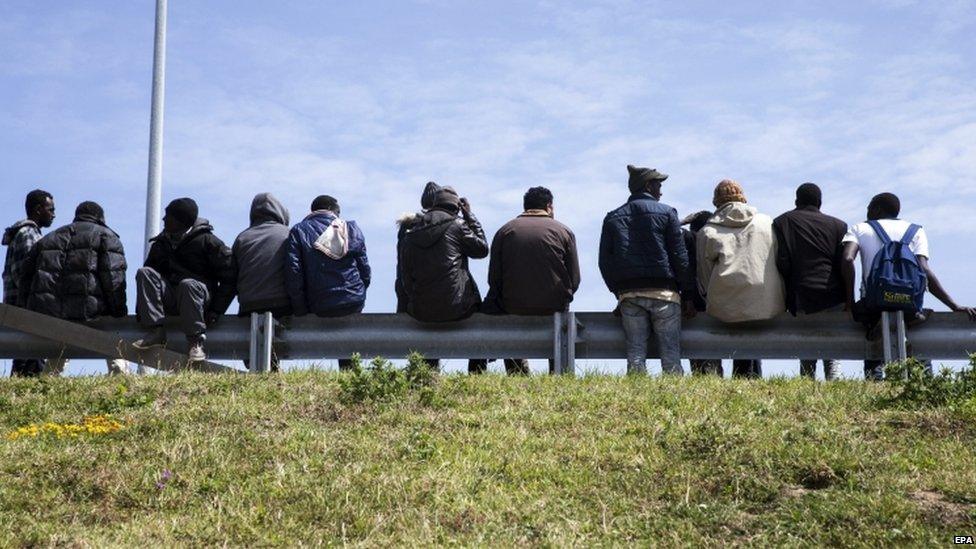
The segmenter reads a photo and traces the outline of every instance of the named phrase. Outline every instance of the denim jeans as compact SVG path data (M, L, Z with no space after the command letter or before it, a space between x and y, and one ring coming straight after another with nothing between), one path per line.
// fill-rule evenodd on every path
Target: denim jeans
M823 359L824 378L827 382L836 379L839 373L839 369L840 365L838 360L830 359ZM800 359L800 375L811 379L815 378L817 359ZM844 310L844 305L840 304L826 309L820 312L838 312ZM808 316L809 314L802 311L797 311L796 317Z
M645 374L647 354L648 340L653 330L659 349L663 372L667 374L683 375L680 358L681 305L677 303L648 298L626 298L620 304L620 311L626 338L627 356L627 374Z

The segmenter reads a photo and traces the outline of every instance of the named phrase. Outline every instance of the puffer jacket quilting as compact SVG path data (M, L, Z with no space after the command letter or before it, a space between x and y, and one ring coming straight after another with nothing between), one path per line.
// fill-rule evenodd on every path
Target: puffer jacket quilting
M122 317L127 314L125 273L127 266L122 244L117 234L106 226L103 220L86 215L76 217L75 221L50 233L37 242L23 268L21 286L29 289L26 296L21 295L20 302L31 310L64 319L76 321L86 321L102 316Z
M690 284L689 259L675 209L660 202L649 194L639 193L630 197L627 203L607 214L604 220L600 243L599 266L607 287L615 293L631 289L664 288L684 291Z

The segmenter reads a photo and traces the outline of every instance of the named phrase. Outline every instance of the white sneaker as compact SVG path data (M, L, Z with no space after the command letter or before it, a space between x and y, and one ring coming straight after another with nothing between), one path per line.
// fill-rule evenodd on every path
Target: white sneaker
M205 339L203 337L199 338L195 338L190 341L190 347L188 353L189 362L203 362L207 359L204 347L204 343Z

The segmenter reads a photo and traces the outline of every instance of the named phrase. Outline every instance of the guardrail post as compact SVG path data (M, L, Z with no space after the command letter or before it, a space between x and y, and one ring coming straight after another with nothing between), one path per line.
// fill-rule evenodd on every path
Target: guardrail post
M575 346L577 331L575 313L567 311L568 312L556 312L553 316L554 329L553 346L553 357L556 374L575 375Z
M270 372L274 330L274 320L271 312L264 313L251 313L249 361L249 368L252 373L265 373Z
M907 344L905 318L903 311L896 311L892 312L884 311L881 314L881 321L882 339L884 358L885 364L890 363L894 360L903 361L907 360ZM895 334L895 341L892 340L892 317L894 317L895 324L894 328Z
M248 368L252 373L256 372L258 361L258 328L260 316L259 313L252 312L250 316L249 350L249 357Z
M897 348L899 360L903 361L907 360L907 340L906 331L905 316L903 311L899 311L895 312L896 326Z
M883 311L881 314L881 322L883 354L884 363L889 365L893 360L891 333L891 313L887 311Z

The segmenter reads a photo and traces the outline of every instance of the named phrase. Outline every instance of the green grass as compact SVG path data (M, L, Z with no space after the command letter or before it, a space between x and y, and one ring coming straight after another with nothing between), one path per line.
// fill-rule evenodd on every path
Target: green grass
M911 410L882 408L878 403L886 387L858 382L816 383L798 379L753 382L695 378L539 377L523 378L447 376L385 402L361 403L349 398L349 380L333 373L299 372L275 376L212 376L192 374L165 377L10 380L0 381L0 546L33 545L122 546L197 545L592 545L651 544L671 546L717 543L752 545L809 545L948 544L954 535L976 533L976 411L976 406ZM80 423L85 416L108 412L125 425L115 433L59 439L52 434L8 440L2 435L36 422Z

